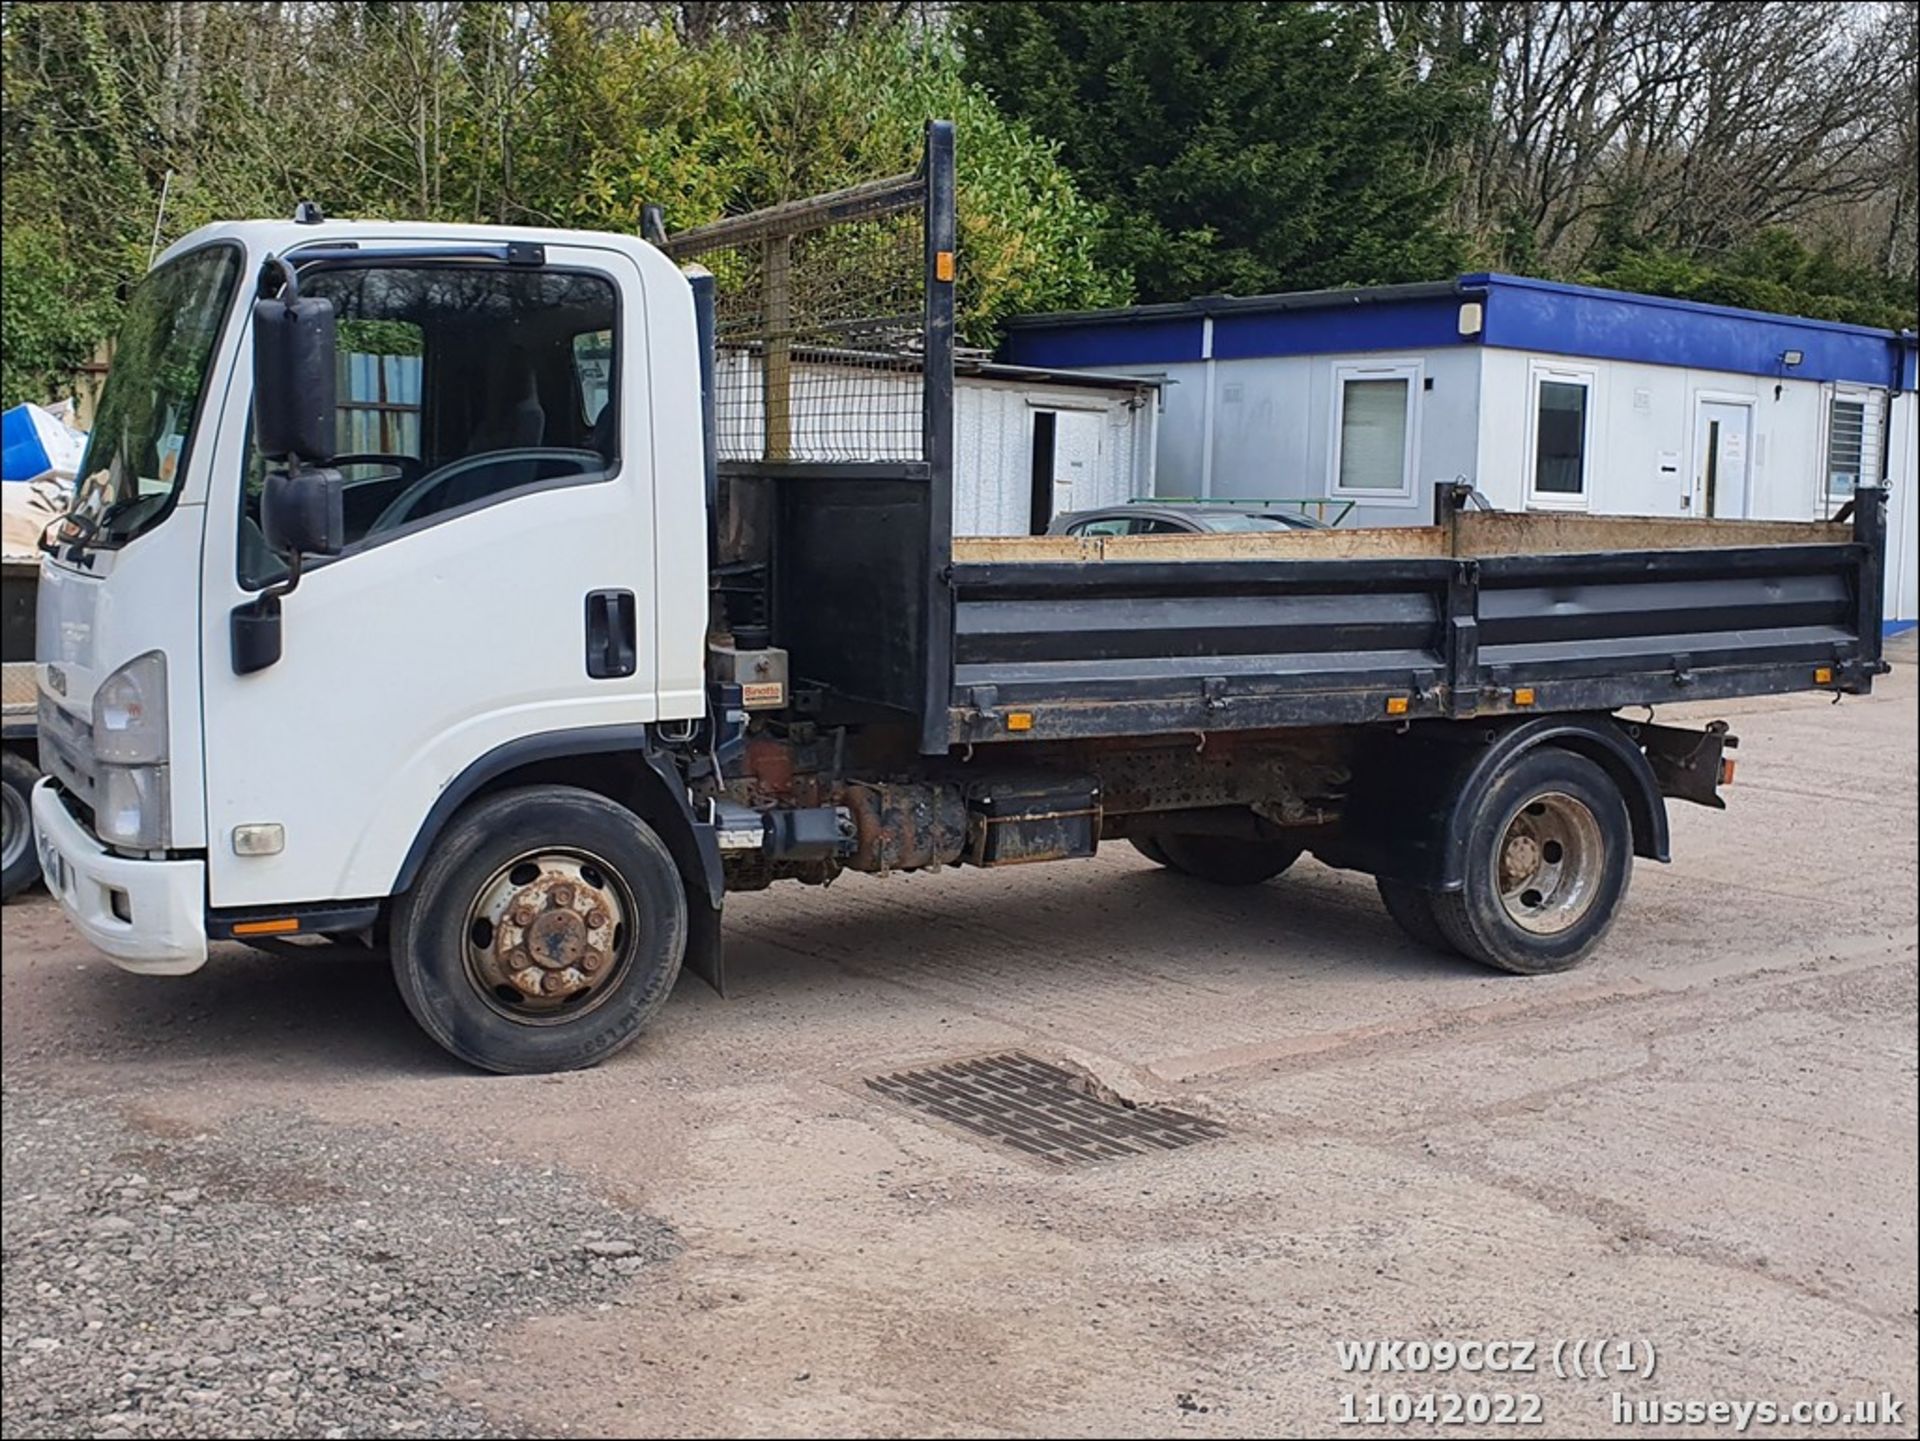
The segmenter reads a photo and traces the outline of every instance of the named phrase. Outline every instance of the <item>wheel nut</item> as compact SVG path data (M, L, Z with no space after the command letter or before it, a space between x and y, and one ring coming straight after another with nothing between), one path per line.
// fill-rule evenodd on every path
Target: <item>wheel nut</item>
M589 949L582 957L580 963L581 969L590 975L597 973L605 965L605 958L602 953Z
M569 907L573 904L575 897L575 891L573 885L562 883L553 887L550 893L552 904L557 907Z
M561 995L571 989L571 982L565 972L549 972L545 980L545 989L547 995L554 996Z
M586 915L586 922L589 929L600 929L607 924L608 916L604 909L596 907Z
M522 928L530 926L535 917L535 912L531 906L523 903L514 910L512 918L514 924Z

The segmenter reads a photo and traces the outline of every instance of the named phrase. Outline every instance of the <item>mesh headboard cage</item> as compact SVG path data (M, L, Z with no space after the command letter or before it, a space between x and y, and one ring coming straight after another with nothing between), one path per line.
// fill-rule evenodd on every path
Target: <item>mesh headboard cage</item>
M676 261L702 264L715 276L715 408L719 461L785 463L923 461L924 455L927 176L923 169L723 220L668 237L663 248Z

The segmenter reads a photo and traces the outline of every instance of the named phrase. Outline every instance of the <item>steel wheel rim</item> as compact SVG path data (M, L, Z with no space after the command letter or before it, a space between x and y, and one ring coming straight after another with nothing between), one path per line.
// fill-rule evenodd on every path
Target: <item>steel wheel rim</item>
M1605 841L1598 817L1583 801L1557 790L1532 796L1516 810L1504 828L1494 858L1501 903L1512 923L1530 934L1548 937L1566 932L1586 916L1598 898L1606 861Z
M475 892L464 919L461 941L465 972L476 993L497 1013L520 1024L549 1025L569 1021L600 1006L617 990L628 972L636 943L637 911L631 892L615 869L595 854L571 847L543 847L520 853L501 866Z
M25 853L31 842L31 824L25 800L11 785L0 788L0 867L11 868Z

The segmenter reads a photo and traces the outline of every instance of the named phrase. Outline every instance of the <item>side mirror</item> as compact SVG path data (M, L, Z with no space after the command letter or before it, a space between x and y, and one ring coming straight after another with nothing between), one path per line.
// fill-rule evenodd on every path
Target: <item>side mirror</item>
M265 478L261 499L261 528L269 548L288 557L307 555L330 556L339 554L344 545L344 479L338 471L303 467L295 470L270 472Z
M257 448L264 456L325 464L336 454L336 320L332 302L326 298L294 296L257 300L253 307L254 431Z

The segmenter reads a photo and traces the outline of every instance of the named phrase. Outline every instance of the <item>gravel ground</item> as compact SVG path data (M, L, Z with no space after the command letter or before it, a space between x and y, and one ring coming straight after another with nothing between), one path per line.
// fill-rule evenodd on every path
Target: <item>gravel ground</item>
M455 1399L442 1385L496 1329L550 1309L611 1310L630 1275L672 1256L677 1243L665 1225L623 1214L561 1169L465 1162L399 1128L324 1127L293 1111L257 1111L207 1133L143 1121L140 1113L14 1086L4 1094L4 1432L5 1436L509 1436L528 1432L518 1418Z

